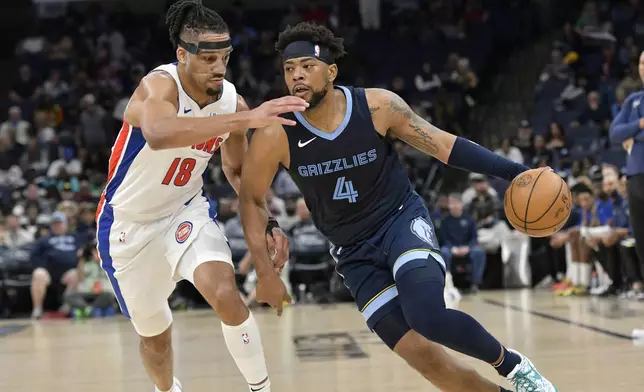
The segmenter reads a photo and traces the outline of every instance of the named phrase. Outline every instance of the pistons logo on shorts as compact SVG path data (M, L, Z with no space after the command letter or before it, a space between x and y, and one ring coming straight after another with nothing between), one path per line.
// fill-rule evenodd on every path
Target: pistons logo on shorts
M175 236L176 241L180 244L184 243L189 237L192 231L193 225L190 221L185 221L179 225L176 231Z
M250 338L248 334L249 333L242 333L242 340L245 345L248 345L250 342Z

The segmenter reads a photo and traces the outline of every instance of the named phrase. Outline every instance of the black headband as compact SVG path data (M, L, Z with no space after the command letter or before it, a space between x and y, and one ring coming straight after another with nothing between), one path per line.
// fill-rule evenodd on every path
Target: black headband
M286 46L283 52L283 62L293 58L306 57L313 57L329 65L335 63L335 58L329 48L307 41L295 41Z
M226 49L231 47L231 40L229 39L223 41L205 42L198 42L195 46L195 44L188 43L179 38L178 44L190 53L195 55L204 50L207 51Z

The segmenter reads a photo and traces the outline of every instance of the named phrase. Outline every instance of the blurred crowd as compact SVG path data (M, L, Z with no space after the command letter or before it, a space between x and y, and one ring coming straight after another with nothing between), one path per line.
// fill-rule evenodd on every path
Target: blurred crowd
M0 125L0 280L0 312L31 311L38 318L47 310L60 310L52 316L92 317L114 314L110 285L100 270L94 246L96 204L105 183L109 153L131 93L148 70L174 58L165 28L160 15L134 15L94 3L73 2L54 17L42 19L34 33L21 40L16 49L16 76L7 97L7 113ZM609 293L621 287L622 275L616 276L605 254L618 255L626 265L632 256L622 183L623 147L609 143L608 127L625 96L641 86L637 65L643 31L628 4L605 9L589 1L575 23L566 23L553 49L552 58L537 83L534 113L521 123L517 135L506 139L496 152L528 166L551 166L564 175L579 201L567 228L549 240L532 240L512 230L503 217L501 200L506 185L473 173L463 193L439 194L440 164L403 144L396 145L416 190L426 198L456 286L476 292L480 288L533 287L548 277L568 294L582 294L591 282L571 280L570 259L592 266L592 260L602 260L594 270ZM529 2L488 2L481 0L409 0L392 2L338 1L331 8L310 0L302 7L291 6L285 10L251 10L239 1L221 12L230 26L234 49L226 76L252 106L285 93L280 61L273 48L279 29L306 19L325 24L344 38L349 55L340 65L340 84L389 88L404 97L423 118L457 135L470 136L469 117L479 102L479 88L500 45L528 33L518 15L530 14ZM283 276L299 301L327 302L350 299L328 254L329 244L314 227L304 201L286 172L279 172L266 198L271 211L291 238L291 261ZM253 305L253 273L238 214L238 199L222 174L220 157L214 156L204 179L207 196L217 201L218 217L230 242L242 295ZM192 288L181 283L170 301L175 309L204 304ZM633 290L642 290L641 272L635 270L627 276ZM591 235L579 227L607 226L610 235Z
M552 284L552 289L560 295L593 295L608 296L619 295L626 298L644 299L641 266L637 258L628 207L625 168L627 152L632 146L632 140L624 142L610 137L611 124L628 95L641 90L644 71L640 57L644 47L643 10L640 0L618 2L586 1L576 20L567 21L560 30L558 39L553 42L550 61L543 70L536 85L534 109L530 116L519 124L517 132L504 140L495 152L509 159L534 167L550 166L566 180L574 196L574 206L570 219L561 231L547 239L531 239L526 247L529 252L521 256L530 262L519 269L532 273L531 284ZM506 185L490 179L487 198L495 199L496 204Z

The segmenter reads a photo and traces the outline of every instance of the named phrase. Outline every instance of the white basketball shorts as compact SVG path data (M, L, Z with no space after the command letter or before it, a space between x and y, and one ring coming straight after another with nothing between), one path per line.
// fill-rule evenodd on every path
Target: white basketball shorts
M231 253L226 237L214 219L214 209L205 197L197 196L174 215L151 222L136 223L118 219L118 214L106 202L99 211L98 222L97 245L102 267L106 272L112 285L123 314L131 320L138 334L142 336L155 336L165 331L173 321L168 302L168 298L175 288L176 282L185 279L194 284L194 271L202 263L212 261L224 262L232 265Z

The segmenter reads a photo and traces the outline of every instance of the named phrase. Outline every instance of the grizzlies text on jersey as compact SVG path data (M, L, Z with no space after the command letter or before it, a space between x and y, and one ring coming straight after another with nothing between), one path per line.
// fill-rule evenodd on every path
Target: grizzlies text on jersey
M347 104L346 115L339 127L332 133L326 133L315 128L299 113L287 115L299 123L295 126L285 128L289 143L290 157L290 174L302 193L317 227L334 245L347 245L371 237L386 220L399 209L403 202L415 193L391 143L376 131L373 124L364 89L340 86L335 86L345 93Z

